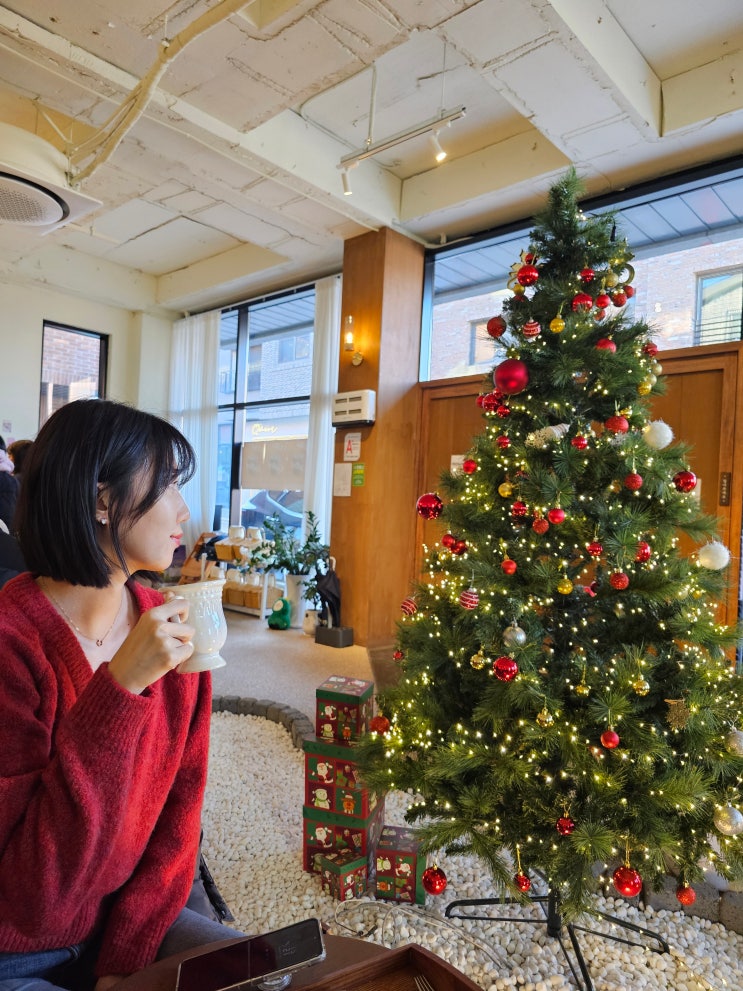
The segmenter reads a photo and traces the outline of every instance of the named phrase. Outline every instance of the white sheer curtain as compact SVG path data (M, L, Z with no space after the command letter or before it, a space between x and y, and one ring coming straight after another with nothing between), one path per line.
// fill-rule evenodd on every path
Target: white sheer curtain
M307 450L304 487L304 509L313 511L318 517L322 539L328 543L330 531L332 506L332 479L334 452L334 429L332 425L332 398L337 392L340 338L341 276L332 276L316 282L315 315L313 350L313 361Z
M217 424L220 311L216 310L179 320L174 324L172 341L169 396L169 418L190 441L196 452L197 470L192 480L183 487L183 496L190 510L190 520L184 525L184 541L187 551L191 550L199 534L212 528L216 495L217 473Z

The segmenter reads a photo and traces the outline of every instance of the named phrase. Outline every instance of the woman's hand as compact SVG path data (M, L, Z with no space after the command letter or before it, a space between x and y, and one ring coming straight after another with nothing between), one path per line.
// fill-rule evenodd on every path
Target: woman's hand
M139 694L169 671L176 668L193 654L192 639L196 630L185 622L188 615L189 604L184 597L173 596L163 603L142 614L133 629L109 663L109 673L123 687L134 693Z
M126 975L107 975L99 978L94 987L94 991L107 991L123 980Z

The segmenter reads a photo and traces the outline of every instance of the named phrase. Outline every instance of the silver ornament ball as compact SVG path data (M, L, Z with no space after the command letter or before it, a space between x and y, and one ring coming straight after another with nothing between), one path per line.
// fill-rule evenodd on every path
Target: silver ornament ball
M743 814L731 805L717 809L713 817L714 824L720 833L727 836L734 836L743 832Z
M526 642L527 636L525 631L514 623L503 632L503 640L507 647L512 647L523 646Z
M732 754L738 756L743 756L743 731L735 728L728 732L725 738L725 745L727 750Z

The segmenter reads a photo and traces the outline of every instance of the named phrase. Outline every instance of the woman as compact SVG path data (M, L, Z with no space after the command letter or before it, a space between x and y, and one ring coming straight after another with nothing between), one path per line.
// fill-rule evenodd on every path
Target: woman
M177 667L193 653L185 599L164 597L130 579L136 571L163 571L170 563L189 514L178 487L194 473L194 452L184 437L166 421L116 402L83 399L60 408L41 429L26 464L17 518L21 548L29 569L0 590L0 640L3 649L0 711L0 989L92 988L105 991L159 956L236 934L184 908L194 875L207 764L211 690L209 673L180 675Z

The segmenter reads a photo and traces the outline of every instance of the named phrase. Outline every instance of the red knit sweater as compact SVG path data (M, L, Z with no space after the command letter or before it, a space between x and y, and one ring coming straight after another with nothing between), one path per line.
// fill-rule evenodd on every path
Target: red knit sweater
M126 691L109 674L105 663L94 674L74 635L37 587L30 573L23 573L0 590L0 952L29 952L79 943L102 929L103 942L96 970L98 974L131 973L152 962L165 933L186 902L193 880L207 767L211 700L211 675L167 674L139 696ZM141 612L163 601L160 593L132 583Z

